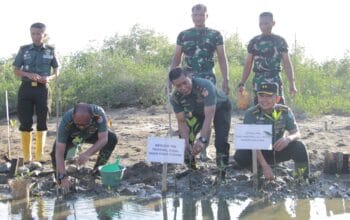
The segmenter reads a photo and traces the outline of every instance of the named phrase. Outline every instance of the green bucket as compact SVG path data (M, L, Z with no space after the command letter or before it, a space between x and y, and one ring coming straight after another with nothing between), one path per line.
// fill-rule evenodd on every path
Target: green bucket
M122 166L116 163L117 164L109 164L101 166L99 166L99 171L101 175L102 184L105 186L109 186L111 187L118 186L120 183L123 176L124 170L125 172L125 167Z

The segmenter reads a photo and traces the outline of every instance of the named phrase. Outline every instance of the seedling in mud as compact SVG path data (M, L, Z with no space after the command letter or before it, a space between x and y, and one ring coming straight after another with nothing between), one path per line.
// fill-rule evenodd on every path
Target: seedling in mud
M74 138L72 142L73 142L74 146L80 148L83 142L83 138L78 136Z
M11 129L14 129L15 128L17 124L17 120L13 119L10 120L10 125Z
M336 173L335 175L335 179L337 183L340 179L340 174Z
M293 173L294 182L297 183L303 184L303 185L307 183L306 179L304 177L306 170L306 168L299 168L296 170L297 171Z
M10 137L10 142L12 142L12 136L15 131L15 130L17 127L17 120L13 119L12 118L9 122L9 123L11 130L10 136L9 139Z

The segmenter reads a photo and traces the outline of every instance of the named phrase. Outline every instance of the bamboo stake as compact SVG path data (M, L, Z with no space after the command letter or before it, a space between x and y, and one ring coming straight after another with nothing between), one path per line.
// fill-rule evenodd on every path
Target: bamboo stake
M10 123L9 114L8 99L8 92L6 89L5 93L6 107L7 126L8 130L7 140L8 138L8 159L11 159L11 148L10 133Z
M55 146L56 144L56 150L57 148L58 133L59 123L59 114L60 116L59 109L59 104L60 98L59 93L58 76L58 71L55 76L55 83L56 101L56 138L55 142L56 140ZM59 198L61 195L62 197L62 191L57 182L56 192L56 196ZM58 180L58 174L57 170L58 169L54 170L55 176L56 176L56 180Z
M167 102L168 118L169 122L168 120L169 126L168 137L171 137L172 128L171 121L170 101L170 87L169 89L170 84L168 82L167 85L166 89L167 93ZM167 190L167 163L163 163L162 178L162 191L164 194Z
M257 160L257 150L252 150L252 160L253 174L254 178L253 183L254 183L254 187L257 191L258 187L258 180L259 176L258 175Z

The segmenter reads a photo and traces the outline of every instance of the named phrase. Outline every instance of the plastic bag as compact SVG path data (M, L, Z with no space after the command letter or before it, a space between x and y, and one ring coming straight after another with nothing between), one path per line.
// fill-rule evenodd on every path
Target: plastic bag
M247 109L250 103L250 95L248 91L244 90L241 92L237 91L237 105L238 109L243 110Z

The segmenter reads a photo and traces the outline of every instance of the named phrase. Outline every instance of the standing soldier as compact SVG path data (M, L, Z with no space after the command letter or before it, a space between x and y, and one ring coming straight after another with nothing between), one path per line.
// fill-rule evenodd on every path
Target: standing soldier
M252 67L255 74L253 80L253 85L255 93L254 104L258 103L256 90L261 83L277 83L279 87L277 98L278 98L277 103L284 104L283 89L283 83L280 75L281 69L281 61L283 62L283 66L289 82L290 94L295 95L297 91L295 84L294 72L288 52L288 46L284 38L281 37L272 33L272 29L275 24L272 13L268 12L262 12L259 17L259 26L262 33L251 40L248 45L248 53L242 75L242 79L238 86L240 93L245 89L245 83L251 73Z
M20 123L21 138L24 161L28 162L32 160L31 151L31 142L32 138L31 134L33 122L33 115L35 110L37 118L36 146L35 151L35 161L41 161L43 155L46 137L47 125L47 119L50 108L49 93L49 82L57 77L59 73L58 69L59 65L55 52L55 49L45 43L47 35L45 23L33 23L30 28L30 32L33 43L21 47L13 63L15 75L21 77L22 82L18 92L18 103L17 110ZM53 69L52 75L51 73L51 69Z

